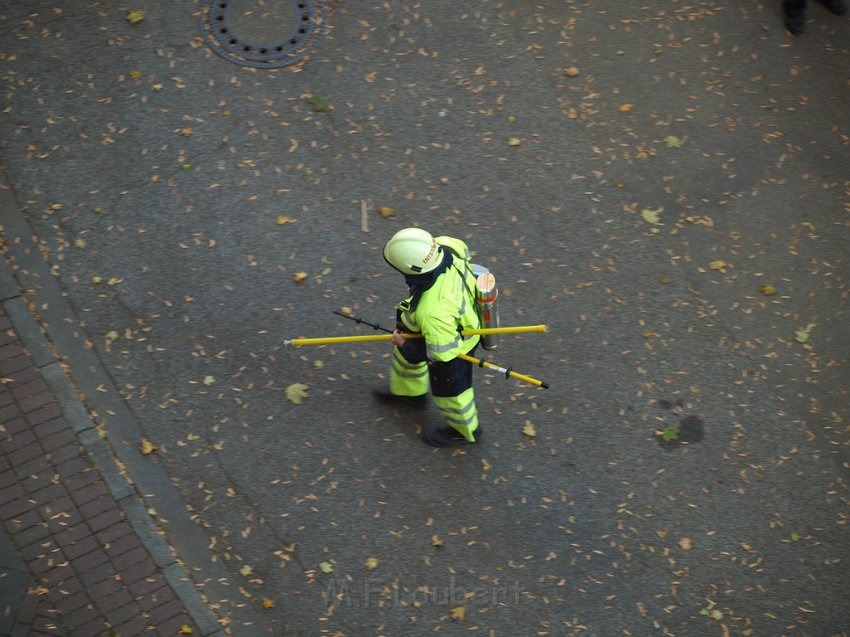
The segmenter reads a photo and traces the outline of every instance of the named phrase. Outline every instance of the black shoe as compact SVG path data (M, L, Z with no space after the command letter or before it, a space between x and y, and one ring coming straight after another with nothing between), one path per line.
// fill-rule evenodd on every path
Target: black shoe
M841 16L845 15L847 12L847 7L844 0L822 0L823 3L827 8L831 12L836 15Z
M431 446L438 447L446 447L473 443L452 427L448 426L444 427L433 427L426 430L423 437L424 441ZM483 431L480 425L473 434L476 442L479 442L483 436Z
M805 7L796 2L791 2L784 0L783 5L783 10L785 18L785 25L790 32L794 35L801 35L805 29Z
M418 409L423 409L427 407L427 394L416 396L405 396L392 394L387 386L380 386L372 389L372 393L374 397L382 401L398 404L403 404Z

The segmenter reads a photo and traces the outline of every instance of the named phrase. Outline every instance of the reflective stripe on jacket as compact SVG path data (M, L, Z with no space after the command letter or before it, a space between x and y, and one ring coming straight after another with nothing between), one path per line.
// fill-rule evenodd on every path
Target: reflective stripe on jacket
M448 361L472 350L481 338L477 335L463 337L458 330L478 329L480 325L473 298L475 282L469 263L471 257L468 247L462 240L442 236L435 239L443 247L444 259L454 259L452 263L421 296L415 309L409 310L412 296L399 305L401 321L410 332L421 332L425 337L427 354L429 360Z

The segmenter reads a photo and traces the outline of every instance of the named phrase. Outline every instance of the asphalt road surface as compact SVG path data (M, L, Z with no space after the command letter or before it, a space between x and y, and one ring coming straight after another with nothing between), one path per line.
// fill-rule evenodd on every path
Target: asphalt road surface
M110 377L85 396L115 452L165 469L216 558L228 568L230 596L209 600L238 636L242 609L251 609L264 631L281 636L724 636L850 636L848 288L850 227L850 22L811 2L807 35L793 39L783 28L779 2L697 0L629 1L330 2L330 31L301 66L255 71L226 61L203 42L194 3L6 2L2 8L3 107L0 122L5 180L75 312L68 318L37 307L43 321L76 324ZM389 236L409 224L465 239L498 279L503 326L546 323L549 333L504 337L492 361L549 382L547 391L477 369L476 390L485 441L461 450L431 450L417 436L440 415L389 408L371 401L368 390L387 376L390 348L386 343L295 348L282 345L290 338L370 333L333 310L388 324L407 289L379 252ZM241 0L239 28L257 40L289 29L284 3ZM99 406L105 395L120 396L134 418L120 422ZM154 492L145 501L168 536L170 525ZM84 385L86 374L69 356L70 373ZM145 12L135 26L125 19L130 9ZM295 384L306 385L306 398L291 395ZM142 455L142 437L158 450Z

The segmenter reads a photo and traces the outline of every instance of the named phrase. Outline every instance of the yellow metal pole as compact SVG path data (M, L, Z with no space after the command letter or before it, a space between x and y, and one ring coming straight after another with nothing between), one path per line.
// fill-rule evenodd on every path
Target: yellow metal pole
M376 335L350 336L307 338L300 338L283 341L285 345L301 346L306 345L319 345L392 340L392 334L378 334ZM547 325L536 325L532 326L520 326L464 330L460 333L465 336L480 334L501 334L535 332L547 332ZM422 338L422 334L416 333L402 333L403 337L412 339Z
M531 384L546 389L550 388L548 383L542 381L497 365L484 360L479 359L463 354L459 354L458 357L469 362L479 366L495 370L508 376Z

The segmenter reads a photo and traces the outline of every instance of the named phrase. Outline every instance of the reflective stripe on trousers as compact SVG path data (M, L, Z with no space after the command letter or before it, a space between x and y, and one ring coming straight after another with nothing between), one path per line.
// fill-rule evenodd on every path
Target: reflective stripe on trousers
M416 396L427 394L430 388L428 368L427 363L423 362L411 363L402 355L398 347L394 347L392 357L392 366L390 376L390 392L395 395L406 396Z
M470 387L459 395L452 397L442 397L434 396L434 402L446 419L448 424L471 442L475 441L474 433L478 427L478 418L474 395L474 389Z
M435 391L433 398L435 404L445 418L448 424L470 441L475 441L474 433L478 426L478 419L473 388L468 383L461 381L465 388L456 396L437 395L446 393L446 387L439 387L446 384L444 377L438 375L435 371L441 369L438 362L430 371L426 362L409 362L396 347L393 351L390 375L390 390L392 394L404 396L416 396L428 394L433 382ZM470 365L464 361L456 360L454 364Z

